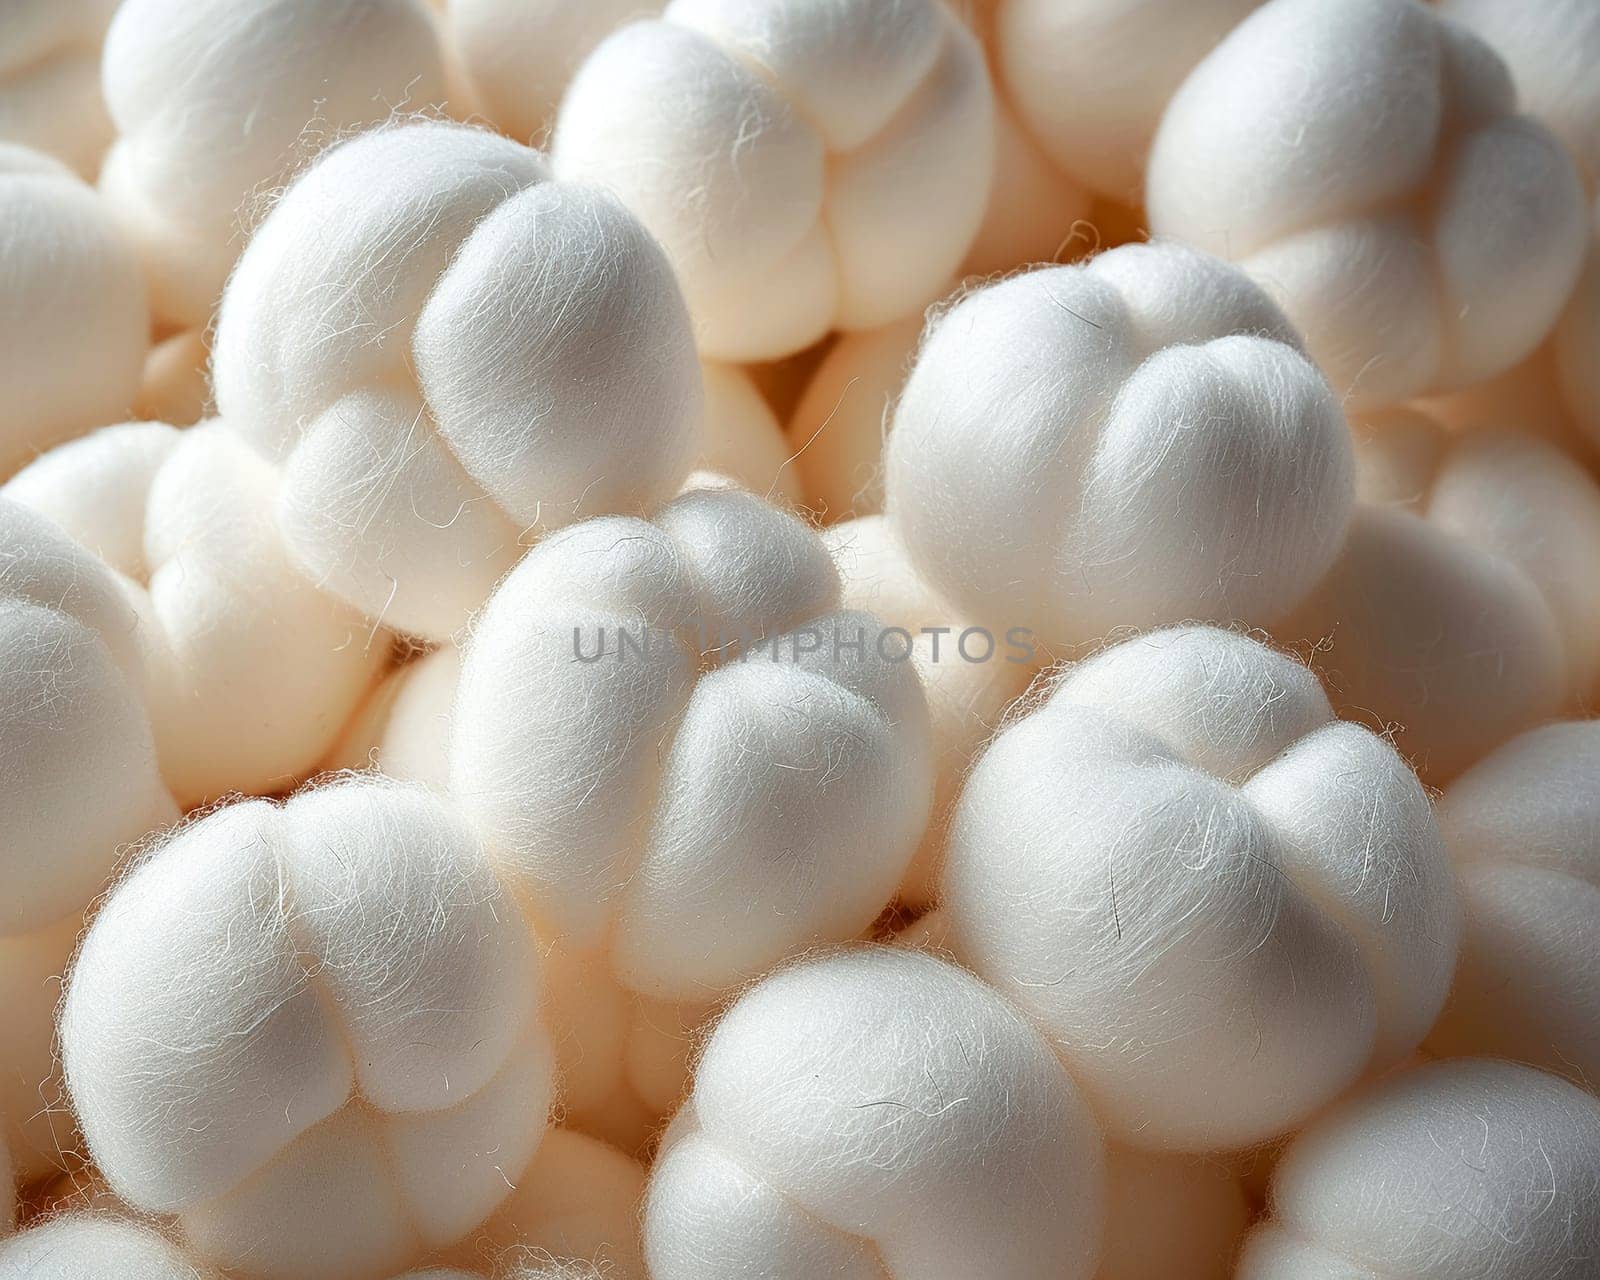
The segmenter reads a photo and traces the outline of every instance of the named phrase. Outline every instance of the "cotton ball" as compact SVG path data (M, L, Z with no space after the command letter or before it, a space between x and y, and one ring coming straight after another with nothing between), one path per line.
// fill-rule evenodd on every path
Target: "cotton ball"
M93 178L112 133L100 87L100 45L117 0L9 0L2 15L4 40L0 45L0 141L18 143L52 154L86 178Z
M184 432L156 422L113 426L58 447L23 470L0 492L50 518L125 577L151 638L147 695L163 774L186 807L234 791L271 793L313 770L361 701L386 656L388 640L350 608L320 591L293 567L271 517L278 481L275 470L217 421Z
M1177 89L1157 131L1146 174L1150 228L1235 260L1276 294L1335 387L1361 408L1470 385L1511 367L1533 350L1551 329L1577 277L1583 254L1583 198L1577 172L1556 139L1541 123L1519 115L1507 68L1475 36L1411 0L1273 0L1240 23Z
M96 1214L76 1213L58 1217L0 1242L0 1275L36 1280L220 1280L212 1273L154 1230L134 1222Z
M795 0L752 6L737 0L672 0L661 20L631 24L607 38L579 69L562 104L552 148L559 173L610 185L663 243L678 272L704 353L725 360L768 359L802 349L832 328L873 328L912 312L938 296L978 232L989 195L994 153L992 96L978 43L940 0L842 0L826 6Z
M118 1195L141 1212L174 1215L195 1251L249 1277L348 1280L385 1276L466 1235L494 1211L526 1167L544 1134L551 1084L549 1040L537 1015L537 958L532 938L467 827L423 789L355 780L297 795L281 808L262 801L235 804L181 830L121 883L95 919L71 973L62 1010L61 1041L67 1082L90 1155Z
M1596 205L1594 230L1586 266L1555 334L1552 345L1556 380L1563 401L1591 454L1600 449L1600 366L1594 355L1600 349L1600 205Z
M1392 746L1357 725L1335 720L1316 677L1297 662L1233 632L1186 626L1128 641L1068 670L1038 709L1007 727L973 767L951 822L941 899L955 953L1041 1024L1115 1142L1146 1150L1215 1151L1259 1143L1295 1126L1367 1071L1401 1060L1427 1033L1448 991L1461 922L1451 868L1425 793Z
M448 644L392 672L373 690L323 764L327 769L359 769L374 767L391 778L419 782L443 793L448 788L448 743L450 712L459 681L461 656L458 649Z
M1600 720L1547 725L1514 739L1458 779L1441 800L1438 819L1459 868L1466 911L1462 955L1451 999L1427 1047L1439 1055L1490 1054L1530 1062L1594 1088L1600 1079L1600 799L1594 783L1600 776Z
M1069 1278L1093 1275L1104 1211L1104 1157L1094 1118L1045 1042L1004 1000L964 971L928 955L897 948L856 946L780 970L747 992L718 1024L699 1063L691 1100L675 1120L653 1170L644 1213L644 1250L654 1280L743 1280L752 1275L937 1280L984 1276Z
M1484 1059L1444 1062L1399 1074L1337 1107L1296 1139L1273 1174L1271 1218L1252 1233L1238 1273L1239 1280L1497 1280L1574 1280L1591 1275L1600 1249L1600 1103L1567 1083L1524 1066Z
M697 467L726 477L740 486L781 504L796 505L802 498L802 487L782 428L748 373L736 366L709 362L702 367L705 409Z
M1238 270L1179 244L1125 245L1082 265L1034 271L973 292L930 326L894 413L885 456L887 507L916 569L965 615L1000 629L1028 625L1048 644L1075 644L1124 625L1151 625L1191 617L1265 622L1287 611L1321 576L1342 542L1351 500L1350 445L1337 403L1274 304Z
M195 329L175 334L153 347L145 362L142 381L135 405L134 417L182 426L191 426L212 414L212 398L209 379L209 352L203 334Z
M285 182L317 142L381 122L396 110L425 108L445 101L444 70L432 21L421 0L259 0L243 6L232 0L123 0L106 36L103 77L106 99L118 136L105 161L101 187L141 249L156 315L171 327L204 328L248 233L251 199Z
M1138 203L1145 158L1166 104L1186 76L1233 26L1261 4L1261 0L1078 0L1000 0L995 7L993 40L999 86L1033 139L1055 165L1102 196L1125 202Z
M1096 1280L1227 1280L1251 1216L1240 1181L1220 1164L1199 1159L1111 1149L1107 1158L1107 1220L1104 1250Z
M389 625L431 640L446 640L484 600L533 535L590 514L645 509L673 493L690 463L701 406L699 372L686 313L661 250L613 198L588 187L551 180L541 154L481 130L434 122L379 129L330 150L290 188L246 249L224 299L215 344L214 379L222 416L285 472L277 517L296 561L315 581Z
M0 479L10 475L38 451L126 413L137 394L148 343L149 315L136 255L108 215L104 201L57 160L18 145L0 141L0 227L6 228L0 258L5 287L0 299L0 379L7 389L0 411Z
M1398 410L1358 424L1359 493L1371 506L1360 506L1341 559L1295 615L1276 629L1281 637L1323 643L1319 661L1343 714L1372 718L1393 732L1397 745L1431 781L1444 782L1513 735L1587 698L1600 675L1600 590L1591 568L1600 558L1600 487L1575 463L1550 444L1508 431L1487 429L1451 432L1422 414Z

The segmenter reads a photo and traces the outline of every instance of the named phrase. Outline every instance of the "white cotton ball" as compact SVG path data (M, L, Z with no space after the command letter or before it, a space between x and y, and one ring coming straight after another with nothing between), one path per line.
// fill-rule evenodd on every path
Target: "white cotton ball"
M0 21L0 141L18 143L52 154L87 179L92 179L113 133L100 86L101 42L118 0L8 0Z
M1549 725L1514 739L1455 781L1439 805L1439 821L1460 874L1466 917L1461 959L1450 1001L1427 1044L1439 1055L1488 1054L1530 1062L1594 1088L1600 1077L1600 791L1600 720Z
M768 359L799 350L835 328L872 328L913 312L941 292L975 238L988 201L994 156L992 96L978 43L940 0L839 0L826 6L795 0L753 6L738 0L671 0L661 20L628 25L604 40L577 72L562 103L552 148L559 173L612 187L666 247L686 294L702 351L717 359Z
M1400 1073L1332 1109L1292 1143L1272 1177L1272 1216L1252 1233L1238 1272L1239 1280L1578 1280L1591 1275L1600 1250L1600 1103L1568 1083L1526 1067L1486 1059L1443 1062Z
M801 502L802 482L779 421L748 373L737 366L708 362L702 367L705 407L697 468L731 479L737 485L777 503L792 506Z
M674 492L690 463L700 411L699 371L685 310L661 250L613 198L589 187L551 180L540 154L482 130L434 122L376 130L330 150L290 188L249 244L224 298L216 339L214 373L219 409L230 424L285 471L277 515L293 556L312 579L387 624L432 640L447 639L482 602L534 535L589 514L645 509Z
M91 1213L74 1213L58 1217L0 1242L0 1276L22 1280L220 1280L211 1272L155 1231L137 1223Z
M1507 738L1591 696L1600 677L1600 587L1592 568L1600 558L1600 486L1556 447L1525 435L1489 428L1452 431L1417 411L1395 411L1357 424L1358 492L1362 500L1345 548L1332 570L1293 617L1275 628L1280 637L1319 643L1318 661L1342 714L1368 718L1393 732L1396 743L1430 781L1444 782Z
M1516 99L1506 67L1474 35L1412 0L1272 0L1243 21L1199 64L1173 96L1156 135L1146 175L1150 228L1234 260L1275 293L1334 386L1362 407L1470 385L1507 369L1529 354L1549 332L1577 277L1583 254L1583 199L1576 169L1548 128L1516 113Z
M143 1212L174 1215L196 1252L247 1275L275 1280L355 1280L392 1274L425 1250L453 1244L489 1216L524 1170L544 1134L551 1084L550 1047L537 1011L537 957L532 938L470 831L423 789L353 781L297 795L281 808L262 801L235 804L181 830L122 881L96 918L71 973L60 1021L66 1079L89 1153L120 1198Z
M1586 266L1556 331L1552 345L1555 379L1565 408L1590 451L1600 450L1600 360L1595 357L1600 348L1600 204L1596 204L1594 230Z
M1101 636L1114 627L1201 618L1266 622L1288 610L1323 574L1343 538L1350 504L1351 448L1338 405L1276 306L1237 269L1185 247L1164 244L1122 246L1079 266L1037 270L972 293L931 325L896 408L885 457L887 507L915 567L964 614L999 629L1030 626L1047 642L1069 644Z
M1114 1149L1107 1154L1107 1219L1104 1248L1096 1280L1229 1280L1238 1249L1250 1221L1250 1211L1239 1179L1220 1163L1193 1158Z
M461 655L457 648L448 644L390 673L370 694L322 765L332 770L374 768L392 778L423 783L440 792L448 790L448 746L450 714L459 682Z
M106 206L96 193L55 159L21 146L0 141L0 226L6 230L0 246L0 377L6 393L0 407L0 479L10 475L36 452L126 414L137 394L148 343L149 320L145 290L135 253L108 215Z
M387 654L388 637L343 603L320 591L294 568L271 518L279 480L275 470L217 421L184 432L159 423L133 423L105 428L46 453L0 489L4 495L50 518L126 578L149 635L147 694L163 775L185 807L234 791L262 794L277 791L313 770L364 696Z
M1039 707L1004 730L972 769L952 820L941 897L954 952L1040 1023L1115 1142L1143 1149L1218 1151L1264 1141L1297 1125L1368 1070L1401 1060L1424 1037L1448 991L1461 921L1450 865L1424 791L1392 746L1356 725L1335 720L1316 678L1297 662L1233 632L1187 626L1125 642L1069 669Z
M1186 75L1260 0L1000 0L995 9L993 43L1000 87L1031 136L1057 166L1099 194L1119 201L1138 203L1145 158L1165 106Z
M445 101L444 71L432 20L418 0L171 0L123 0L106 36L103 77L106 100L118 134L101 174L101 188L141 250L156 316L173 327L202 328L208 323L253 219L250 203L284 182L315 148L340 134L382 122L394 111L432 107Z
M780 970L747 992L720 1021L699 1063L692 1098L673 1123L653 1171L644 1214L644 1250L654 1280L743 1280L751 1276L869 1280L964 1280L976 1276L1062 1280L1093 1275L1104 1213L1104 1157L1094 1118L1043 1039L1003 1000L963 970L931 956L897 948L858 946Z

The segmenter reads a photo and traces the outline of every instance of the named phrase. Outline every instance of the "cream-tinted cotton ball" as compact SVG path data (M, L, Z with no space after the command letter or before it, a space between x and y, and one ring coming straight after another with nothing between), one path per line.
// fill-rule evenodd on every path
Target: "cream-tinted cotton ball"
M184 432L156 422L111 426L57 448L23 469L0 493L50 518L120 574L144 620L147 652L147 696L161 765L168 784L186 806L235 791L259 794L280 791L313 769L355 710L386 658L390 639L353 609L319 590L292 566L272 516L278 478L271 467L217 421Z
M103 69L105 97L118 134L101 174L101 189L142 252L156 315L171 327L205 327L253 222L252 202L283 181L321 145L344 132L383 122L392 112L437 106L446 99L443 66L431 18L419 0L123 0L107 33Z
M1499 1061L1469 1059L1432 1064L1399 1073L1336 1107L1294 1140L1274 1172L1270 1196L1273 1215L1251 1235L1238 1272L1239 1280L1582 1280L1592 1275L1600 1249L1600 1102L1566 1082L1527 1067Z
M87 1213L74 1213L57 1217L0 1242L0 1276L42 1280L221 1280L212 1272L148 1226L110 1216Z
M1451 998L1427 1045L1436 1055L1489 1054L1533 1063L1594 1089L1600 1085L1600 787L1600 720L1551 724L1512 740L1454 782L1439 804L1439 822L1458 867L1466 913L1461 960Z
M19 143L51 154L85 177L93 179L112 133L100 85L101 43L118 0L10 0L0 18L0 141Z
M702 368L705 407L696 468L725 477L739 486L781 505L796 505L802 498L802 483L781 425L749 374L737 366L708 361Z
M1550 331L1577 277L1584 249L1583 193L1574 165L1550 130L1517 112L1515 94L1504 64L1475 36L1412 0L1272 0L1240 23L1192 72L1171 100L1156 136L1146 173L1150 227L1236 261L1273 291L1337 389L1365 408L1469 385L1507 369L1529 354Z
M1006 727L973 768L952 819L941 898L954 952L1041 1024L1115 1142L1142 1149L1225 1150L1263 1141L1294 1127L1368 1070L1401 1060L1427 1033L1448 991L1461 920L1451 868L1423 789L1391 746L1360 726L1335 720L1317 679L1299 663L1233 632L1188 626L1130 640L1068 670L1037 710Z
M1238 269L1181 245L1124 245L1084 265L1036 270L971 293L931 324L895 410L885 458L887 507L916 569L965 615L994 627L1030 626L1048 643L1076 643L1127 625L1151 625L1191 618L1264 623L1288 611L1323 574L1343 539L1351 502L1351 450L1338 404L1279 311Z
M701 408L700 377L684 305L659 247L615 199L591 187L553 180L541 154L484 131L444 122L378 129L331 149L289 189L248 246L224 298L215 346L214 375L219 408L232 427L284 469L278 517L294 558L317 583L395 628L439 641L460 627L536 535L585 515L644 509L674 493L691 462Z
M747 992L719 1022L698 1064L693 1095L668 1132L651 1177L644 1217L644 1250L654 1280L743 1280L751 1275L948 1280L982 1275L1062 1279L1093 1276L1104 1212L1104 1156L1095 1121L1048 1046L1011 1006L965 971L934 957L901 948L848 948L778 971Z
M988 201L994 152L992 96L977 41L940 0L838 0L826 5L790 0L754 6L735 0L672 0L660 20L631 24L606 39L577 72L562 104L552 149L559 174L610 185L663 243L679 274L703 352L720 359L769 359L802 349L834 327L873 328L919 309L942 291L975 237Z
M12 473L33 454L88 429L126 416L137 395L150 329L145 288L133 248L113 222L102 199L58 160L18 145L0 141L0 281L0 373L7 391L0 407L0 479Z
M468 828L423 789L361 780L301 793L280 808L258 800L223 809L181 830L120 883L93 923L69 978L60 1035L68 1086L89 1153L118 1196L142 1212L174 1215L194 1251L249 1276L285 1280L376 1280L464 1237L495 1210L525 1168L545 1132L551 1069L548 1038L537 1015L537 958L532 937Z
M325 760L324 767L337 770L374 768L391 778L424 783L441 792L448 787L448 745L450 714L460 676L460 652L454 645L446 645L398 668L373 689Z

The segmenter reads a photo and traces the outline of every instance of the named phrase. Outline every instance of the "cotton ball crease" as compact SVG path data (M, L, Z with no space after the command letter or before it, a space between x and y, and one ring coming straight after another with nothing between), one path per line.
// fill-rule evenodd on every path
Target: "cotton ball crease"
M443 65L431 16L419 0L157 0L123 0L107 32L103 68L104 91L118 137L105 160L100 187L139 248L150 284L153 312L168 327L191 329L207 325L252 222L251 201L287 179L318 142L384 121L393 111L438 106L446 99Z
M52 1219L8 1239L0 1240L0 1275L35 1280L222 1280L215 1272L202 1266L155 1230L131 1221L90 1213L72 1213Z
M1236 268L1177 244L1124 245L1083 265L1037 270L970 293L931 324L894 413L885 453L886 506L915 568L964 615L1000 629L1030 626L1043 641L1061 646L1094 639L1121 625L1147 626L1191 618L1264 623L1287 612L1322 576L1342 542L1351 504L1352 462L1347 429L1331 392L1276 306Z
M1564 408L1571 417L1591 457L1600 454L1600 364L1593 355L1600 347L1600 204L1596 204L1587 264L1557 329L1552 344L1554 375Z
M138 1211L174 1216L194 1251L243 1275L271 1280L378 1280L467 1235L497 1208L529 1163L545 1131L551 1086L549 1038L537 1016L537 959L533 939L470 831L422 789L354 781L301 793L279 808L258 800L225 808L181 830L122 881L95 919L70 975L60 1021L67 1084L89 1153L116 1193Z
M1253 1232L1241 1263L1238 1280L1497 1280L1576 1280L1591 1275L1600 1249L1600 1103L1566 1082L1524 1066L1487 1060L1457 1060L1406 1071L1351 1099L1318 1120L1292 1143L1272 1177L1271 1218Z
M270 466L219 422L184 431L156 422L112 426L58 447L22 470L0 493L48 517L122 575L144 622L149 647L147 693L163 775L185 807L235 791L270 794L311 772L354 712L387 657L389 637L367 624L355 610L321 592L293 567L271 517L278 479Z
M1095 1280L1231 1280L1233 1264L1252 1215L1240 1182L1221 1162L1113 1148L1107 1156L1107 1211L1104 1250Z
M1458 779L1439 802L1439 821L1459 870L1467 920L1460 963L1451 999L1427 1043L1438 1055L1488 1054L1529 1062L1593 1088L1600 1084L1600 797L1594 784L1600 776L1600 720L1547 725L1514 739Z
M93 179L112 132L100 88L101 42L118 0L11 0L3 14L5 42L0 47L0 141L19 143L53 155L85 178Z
M1235 260L1273 291L1335 387L1361 408L1470 385L1508 369L1534 350L1551 329L1577 278L1584 249L1583 193L1575 166L1546 126L1519 114L1506 66L1475 36L1411 0L1273 0L1242 21L1186 79L1167 107L1152 148L1145 181L1151 230Z
M144 700L144 661L138 617L112 573L45 519L0 496L0 810L6 817L0 872L7 889L0 901L0 1017L7 1033L0 1040L0 1139L18 1176L36 1178L56 1167L64 1135L58 1130L53 1046L54 1005L86 909L111 874L119 850L179 816L162 782Z
M781 424L757 387L753 378L739 366L707 361L702 368L705 408L696 469L726 478L739 486L780 505L794 506L802 502L803 486Z
M1391 746L1362 727L1335 719L1317 679L1299 663L1233 632L1187 626L1127 641L1067 670L1042 705L1004 730L974 766L951 822L941 900L954 953L1036 1020L1055 1045L1113 1141L1139 1149L1200 1152L1238 1149L1290 1130L1368 1071L1402 1060L1427 1033L1448 991L1460 928L1460 910L1447 854L1422 787Z
M644 1251L654 1280L741 1280L755 1274L941 1280L984 1275L1059 1280L1092 1276L1100 1242L1105 1191L1104 1155L1094 1119L1048 1046L1013 1008L966 972L931 956L894 948L843 949L779 971L746 992L718 1024L700 1060L691 1099L674 1121L652 1173L644 1215Z
M690 466L701 412L700 377L686 312L660 248L614 198L583 185L553 180L541 154L484 131L442 122L377 129L326 152L287 192L246 249L224 299L215 344L214 376L219 409L235 430L284 471L277 516L293 558L310 578L379 621L428 640L448 639L537 535L588 514L645 509L671 495Z
M411 661L389 674L371 693L348 725L323 765L330 770L356 770L374 768L392 778L423 783L441 792L448 791L448 741L450 716L459 681L461 656L458 648L447 645Z
M672 0L659 20L627 25L602 42L574 76L560 111L552 149L559 174L611 186L664 245L684 288L702 352L723 360L771 359L802 349L833 328L874 328L922 307L943 291L979 229L988 200L994 157L993 100L976 39L939 0L845 0L826 6L795 0L752 6L736 0Z
M42 153L0 140L0 273L6 285L0 300L0 372L7 391L0 409L0 479L10 475L35 453L83 431L124 417L136 397L150 329L146 293L135 251L110 218L105 203L62 163Z

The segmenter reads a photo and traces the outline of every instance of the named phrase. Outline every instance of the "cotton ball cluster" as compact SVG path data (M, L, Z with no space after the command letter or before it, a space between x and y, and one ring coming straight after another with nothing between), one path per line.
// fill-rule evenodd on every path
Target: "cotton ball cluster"
M1572 162L1546 127L1518 114L1506 66L1476 37L1412 0L1273 0L1240 23L1183 83L1168 106L1153 144L1146 178L1151 229L1234 260L1273 290L1334 385L1364 408L1468 385L1506 370L1534 350L1553 326L1578 276L1585 240L1582 189Z
M49 153L86 178L93 179L112 132L100 88L100 46L117 0L9 0L4 13L5 42L0 47L0 141L18 143Z
M145 290L135 252L112 221L101 198L57 160L22 146L0 141L0 279L4 279L4 305L0 307L0 375L7 391L0 405L0 480L12 473L33 454L82 431L123 417L136 397L148 344L149 320Z
M1592 696L1600 673L1600 585L1592 568L1600 559L1600 488L1577 463L1550 444L1505 430L1449 431L1422 413L1396 410L1358 424L1359 506L1346 547L1331 572L1292 619L1277 627L1280 636L1326 642L1319 660L1344 714L1372 717L1394 732L1396 742L1428 779L1443 782L1513 735Z
M1296 662L1236 633L1191 626L1128 641L1068 670L1043 704L1000 734L973 769L952 820L941 899L955 953L1041 1024L1115 1141L1141 1149L1224 1150L1264 1141L1295 1126L1369 1069L1400 1061L1427 1033L1448 991L1461 921L1449 861L1422 787L1390 745L1359 726L1335 720L1316 677Z
M329 151L289 189L250 243L222 301L214 368L219 409L230 425L284 470L277 517L295 561L318 583L384 623L431 640L448 638L484 600L533 535L585 515L646 507L674 492L689 466L701 407L699 373L686 313L661 250L613 198L586 186L552 180L541 154L486 132L443 122L377 129Z
M59 982L82 924L82 913L111 873L118 850L179 816L162 783L143 697L144 663L137 616L111 573L41 517L0 496L0 811L5 813L5 838L0 844L0 1022L0 1139L21 1177L40 1176L56 1164L61 1137L53 1127L53 1022Z
M156 316L170 327L192 329L206 326L248 232L251 200L287 179L316 141L381 122L394 110L425 108L445 100L444 69L431 16L419 0L122 0L106 36L103 71L104 95L119 136L105 159L101 189L141 250Z
M1264 623L1288 611L1331 564L1346 530L1352 489L1349 435L1330 390L1274 304L1237 269L1183 246L1125 245L1083 265L1034 271L971 293L931 325L896 408L885 459L887 507L913 564L935 590L972 618L1000 627L1029 626L1049 643L1075 644L1121 626L1158 624L1194 617Z
M1427 1044L1438 1055L1491 1054L1534 1063L1592 1086L1600 1079L1600 792L1600 720L1553 724L1516 738L1459 778L1446 793L1439 807L1440 824L1458 867L1467 916L1461 959L1450 1002Z
M945 288L977 232L988 200L994 157L992 97L978 42L939 0L844 0L824 6L799 0L750 5L738 0L672 0L660 20L629 25L603 41L574 77L560 111L552 151L561 176L597 181L614 189L663 243L678 272L704 353L720 359L768 359L799 350L834 328L873 328L921 308Z
M89 1152L117 1195L141 1212L174 1215L196 1252L249 1276L280 1280L377 1280L466 1235L494 1211L530 1161L544 1133L551 1088L550 1045L537 1013L537 958L531 936L469 830L424 791L373 782L351 782L297 795L281 808L262 801L235 804L183 829L120 884L93 923L71 974L60 1020L66 1078Z
M358 705L387 655L388 638L297 573L271 520L278 479L270 466L217 421L184 432L156 422L111 426L52 450L14 477L0 493L48 517L126 578L147 628L149 704L163 775L185 806L234 791L269 793L312 770Z
M76 1213L58 1217L0 1242L0 1275L37 1280L219 1280L212 1271L203 1268L155 1230L131 1221L96 1214Z
M1495 1061L1461 1060L1409 1070L1340 1105L1295 1140L1273 1173L1270 1219L1253 1233L1238 1271L1239 1280L1341 1280L1356 1276L1385 1280L1573 1280L1591 1275L1600 1250L1600 1103L1574 1086L1526 1067Z
M983 1275L1060 1280L1092 1276L1102 1228L1105 1160L1094 1119L1045 1042L1008 1004L966 972L930 956L900 949L862 947L838 951L775 973L747 992L720 1021L700 1060L691 1099L670 1128L653 1171L644 1214L644 1250L654 1280L740 1280L756 1274L947 1280Z

